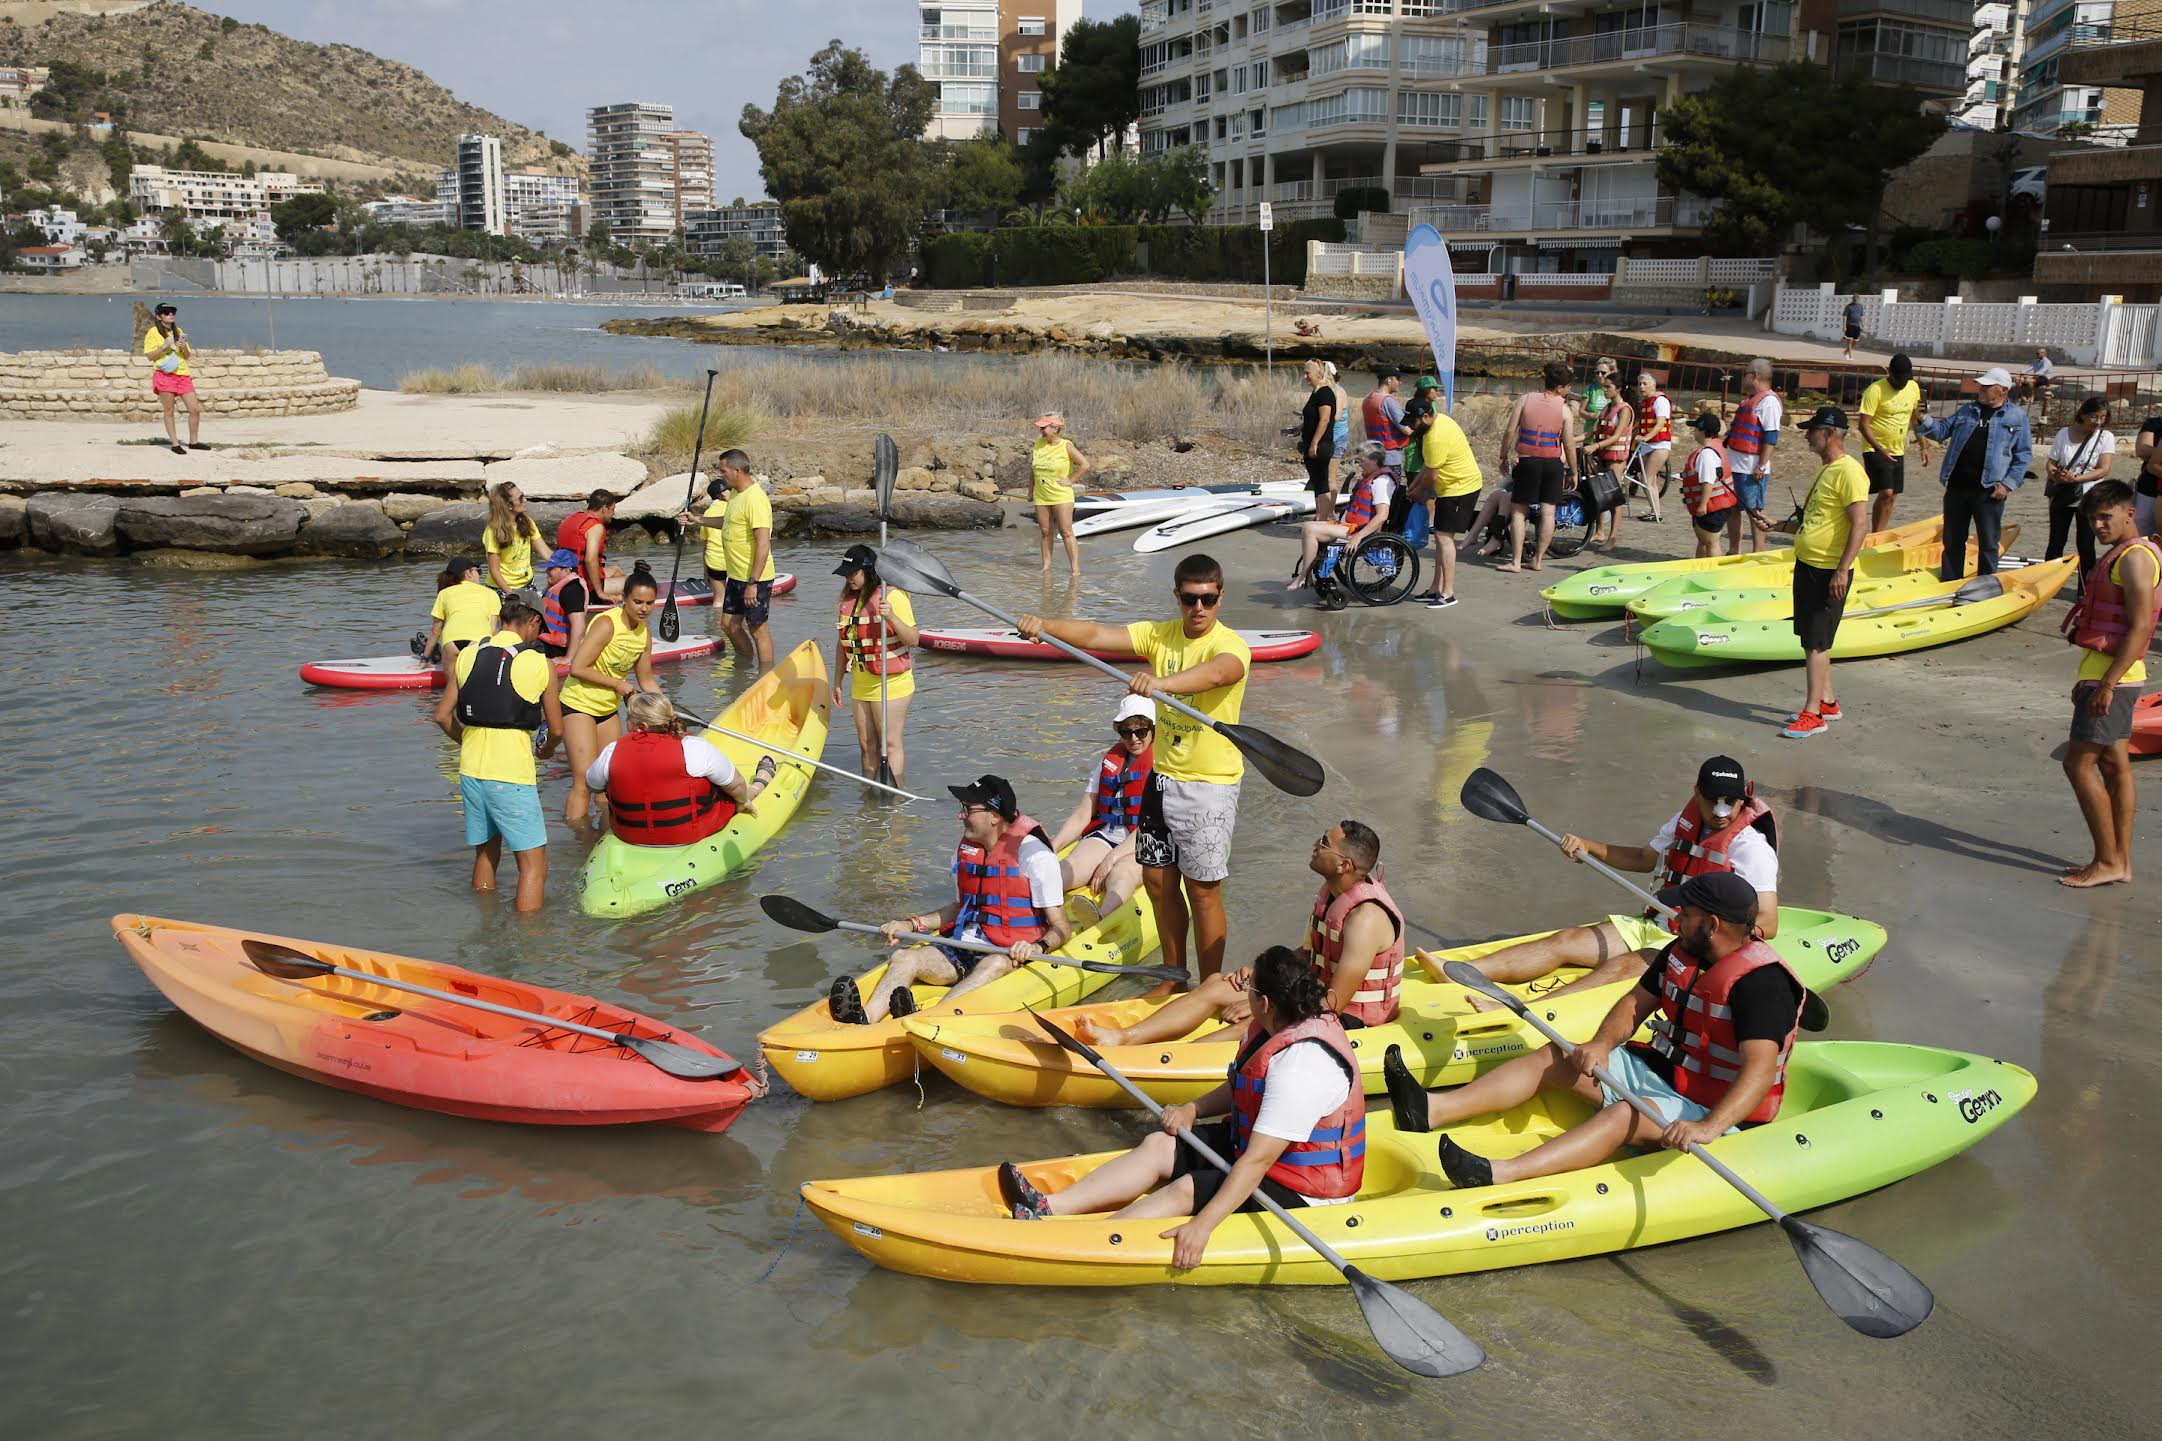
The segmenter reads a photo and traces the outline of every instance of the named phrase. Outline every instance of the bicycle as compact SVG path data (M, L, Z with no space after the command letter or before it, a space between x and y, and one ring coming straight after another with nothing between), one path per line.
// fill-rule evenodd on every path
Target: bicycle
M1671 467L1671 450L1669 450L1669 463L1658 471L1658 489L1655 497L1644 470L1645 448L1640 446L1634 450L1623 471L1624 503L1628 503L1632 496L1640 495L1656 509L1680 474ZM1663 521L1663 516L1654 514L1639 514L1636 518L1641 521Z

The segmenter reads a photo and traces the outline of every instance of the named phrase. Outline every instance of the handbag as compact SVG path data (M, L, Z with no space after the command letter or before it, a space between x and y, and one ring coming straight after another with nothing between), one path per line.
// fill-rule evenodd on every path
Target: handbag
M1611 471L1601 467L1586 472L1580 483L1587 509L1595 515L1619 508L1624 504L1624 494L1621 484Z

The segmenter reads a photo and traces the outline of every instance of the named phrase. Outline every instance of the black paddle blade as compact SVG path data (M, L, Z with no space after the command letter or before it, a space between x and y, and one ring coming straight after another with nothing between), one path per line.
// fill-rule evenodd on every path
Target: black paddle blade
M1928 1287L1897 1262L1869 1245L1843 1233L1808 1223L1790 1215L1781 1220L1802 1266L1823 1300L1856 1332L1883 1340L1906 1334L1923 1323L1933 1311L1934 1297Z
M1504 989L1467 961L1453 960L1443 963L1443 973L1449 981L1489 998L1520 1015L1526 1013L1526 1003L1520 998Z
M1302 797L1314 795L1323 787L1325 776L1322 765L1312 756L1259 729L1230 722L1220 722L1214 728L1241 751L1274 786L1289 794Z
M1823 1031L1829 1026L1830 1014L1828 1006L1821 996L1813 991L1806 991L1798 1023L1801 1030L1814 1033Z
M1102 1058L1094 1049L1057 1025L1042 1014L1030 1007L1025 1007L1035 1022L1063 1048L1080 1056L1094 1064L1102 1065Z
M958 598L959 588L942 562L921 547L905 540L890 540L876 552L876 569L882 581L906 591L938 593Z
M742 1064L727 1057L710 1055L670 1042L619 1033L616 1041L665 1073L680 1079L693 1080L721 1079L742 1072Z
M889 517L890 503L898 475L899 461L897 446L889 434L880 432L874 442L874 489L878 514L882 520Z
M1971 578L1960 586L1951 598L1953 604L1963 605L2000 597L2004 594L2005 587L2001 575L1991 574Z
M884 786L898 786L897 780L887 760L881 757L874 779Z
M662 613L658 626L659 633L664 641L673 642L680 638L681 626L675 598L672 592L664 604Z
M1460 805L1480 818L1512 824L1524 824L1529 818L1529 813L1515 789L1505 778L1489 768L1479 767L1468 776L1460 792Z
M769 894L759 897L759 904L768 917L787 927L808 932L829 932L837 928L836 920L789 896L777 894Z
M1369 1276L1355 1266L1347 1266L1343 1273L1354 1293L1378 1346L1391 1360L1413 1374L1436 1379L1452 1377L1476 1369L1487 1359L1482 1348L1452 1323L1417 1298L1391 1284Z
M248 938L241 941L243 952L251 963L267 974L281 979L302 980L329 974L335 969L333 964L284 946Z

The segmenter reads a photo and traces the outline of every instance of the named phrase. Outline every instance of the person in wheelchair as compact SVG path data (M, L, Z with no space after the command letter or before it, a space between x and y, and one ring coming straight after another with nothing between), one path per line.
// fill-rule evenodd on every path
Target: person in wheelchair
M1301 528L1301 556L1286 590L1297 590L1308 585L1324 542L1344 542L1344 555L1354 554L1369 537L1380 532L1388 514L1393 478L1385 464L1385 449L1378 441L1365 441L1355 451L1359 473L1352 480L1350 496L1339 521L1303 521Z

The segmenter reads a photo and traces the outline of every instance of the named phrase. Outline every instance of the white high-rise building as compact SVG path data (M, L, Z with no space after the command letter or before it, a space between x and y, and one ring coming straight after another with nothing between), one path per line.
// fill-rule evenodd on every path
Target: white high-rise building
M1966 93L1955 103L1951 113L1957 120L1985 129L2000 129L2015 101L2024 43L2024 20L2028 7L2027 0L1986 0L1973 8L1974 30L1968 44Z
M456 193L456 224L463 229L498 235L506 234L508 214L500 137L470 134L459 137L454 168Z
M669 239L678 227L677 187L678 147L672 136L675 129L672 106L642 102L627 102L588 109L588 131L592 189L590 205L591 220L605 223L615 243L644 246Z

